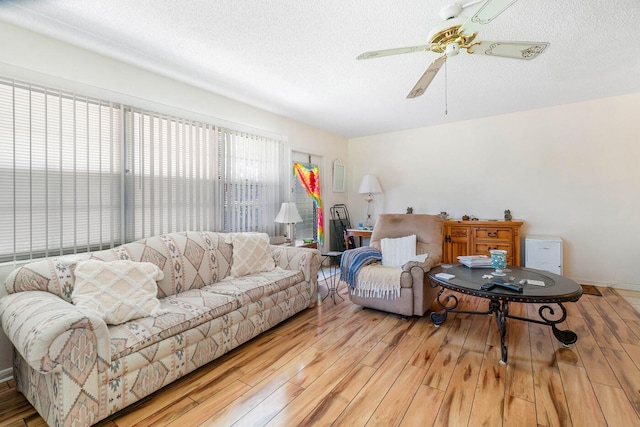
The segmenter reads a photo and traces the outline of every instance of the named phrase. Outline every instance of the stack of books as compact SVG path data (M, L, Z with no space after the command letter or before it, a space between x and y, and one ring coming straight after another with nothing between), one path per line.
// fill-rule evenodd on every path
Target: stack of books
M491 258L485 255L474 255L472 256L458 256L458 262L461 264L466 266L470 268L491 268Z

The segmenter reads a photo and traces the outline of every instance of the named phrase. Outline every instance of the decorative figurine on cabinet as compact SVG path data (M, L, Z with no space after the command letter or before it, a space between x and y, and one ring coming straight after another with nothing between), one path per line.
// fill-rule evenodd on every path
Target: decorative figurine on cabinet
M413 214L413 208L411 207L407 207L407 209L406 213L409 214Z
M504 211L504 220L506 221L510 221L512 220L512 216L510 210L508 209Z

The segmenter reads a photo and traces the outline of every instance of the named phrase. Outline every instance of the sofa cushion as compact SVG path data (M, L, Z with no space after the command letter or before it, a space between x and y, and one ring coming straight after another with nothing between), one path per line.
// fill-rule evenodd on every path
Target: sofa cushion
M231 235L231 240L233 248L233 258L231 270L231 276L236 277L240 277L251 274L274 270L275 266L268 235L264 233L235 233Z
M385 266L400 266L404 264L412 258L416 256L416 234L404 237L396 238L385 238L381 239L382 264Z
M110 249L92 253L92 258L107 261L122 259L145 262L152 262L161 268L164 274L164 278L158 281L159 297L164 297L177 294L190 289L198 289L220 280L229 274L232 256L232 245L225 242L227 234L203 231L202 232L188 231L155 236L129 243Z
M229 277L207 288L212 292L233 296L237 299L239 304L243 306L272 295L278 292L304 280L304 274L300 271L285 270L279 267L270 271L239 277Z
M130 321L126 323L109 327L112 361L152 345L165 339L177 335L211 320L229 313L237 309L239 305L236 298L211 292L210 286L200 289L193 289L161 299L161 308L170 312L158 317L146 317Z
M133 319L150 316L157 316L166 312L160 308L160 302L157 298L157 286L156 281L163 278L163 274L159 267L151 263L122 260L107 262L92 260L86 260L78 263L75 267L76 282L72 293L72 302L77 306L95 311L108 324L117 325Z

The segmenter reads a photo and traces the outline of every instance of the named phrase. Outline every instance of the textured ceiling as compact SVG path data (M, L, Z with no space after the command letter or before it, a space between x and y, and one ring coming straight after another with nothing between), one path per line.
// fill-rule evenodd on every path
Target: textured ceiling
M437 53L422 52L358 61L354 58L363 51L425 44L428 31L440 22L438 11L452 2L445 0L319 0L311 1L289 0L16 0L0 2L0 19L157 72L346 137L353 137L432 125L630 93L640 92L640 44L635 41L640 12L639 0L604 1L600 0L519 0L479 33L478 40L550 41L551 46L532 62L462 53L449 59L422 98L406 99L407 94ZM467 8L462 15L471 15L479 6Z

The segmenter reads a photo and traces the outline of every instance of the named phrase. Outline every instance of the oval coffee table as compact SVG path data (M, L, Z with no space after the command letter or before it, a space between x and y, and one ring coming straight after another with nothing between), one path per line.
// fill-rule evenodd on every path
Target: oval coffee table
M578 301L583 292L580 285L569 279L549 272L527 268L513 266L509 266L505 277L494 277L490 279L483 277L491 274L493 270L485 268L470 268L458 264L446 269L441 266L433 268L427 274L431 287L441 287L437 297L437 302L444 311L431 313L430 318L434 324L438 326L446 320L448 313L457 313L494 315L501 337L501 363L505 364L507 360L507 349L505 341L506 327L506 319L511 318L551 326L553 334L558 340L566 346L577 342L577 336L573 331L557 329L557 325L563 322L567 316L566 308L561 303ZM489 307L486 312L457 310L458 298L453 294L446 295L443 301L441 297L445 289L460 293L488 299ZM508 302L531 303L539 303L543 304L537 312L542 320L532 319L509 315L508 308ZM514 291L496 287L490 290L484 290L480 287L493 280L498 280L510 283L518 283L523 280L544 283L544 285L525 283L521 293ZM553 319L548 316L555 316L555 310L549 304L555 304L559 306L562 314L559 319ZM455 276L449 279L438 277L438 273L446 273Z

